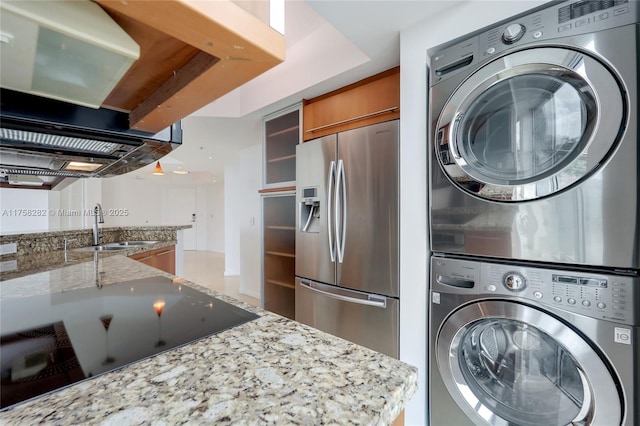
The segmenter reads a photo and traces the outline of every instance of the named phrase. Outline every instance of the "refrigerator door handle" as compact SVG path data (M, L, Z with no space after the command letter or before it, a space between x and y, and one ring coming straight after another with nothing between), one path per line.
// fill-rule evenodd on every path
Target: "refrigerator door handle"
M344 255L347 221L347 198L345 180L345 174L344 163L341 158L338 162L338 169L336 183L336 239L338 262L342 263L344 259ZM342 219L342 223L340 227L340 219Z
M333 206L332 205L332 198L333 184L335 180L336 170L336 163L332 160L330 163L328 176L327 193L327 220L328 236L328 240L331 262L336 262L336 253L335 246L333 240L331 219ZM337 240L337 234L336 237Z
M300 285L312 291L323 295L327 297L351 303L382 308L387 308L386 299L385 297L373 295L368 295L368 299L363 299L341 295L330 292L313 287L311 283L306 281L300 280Z

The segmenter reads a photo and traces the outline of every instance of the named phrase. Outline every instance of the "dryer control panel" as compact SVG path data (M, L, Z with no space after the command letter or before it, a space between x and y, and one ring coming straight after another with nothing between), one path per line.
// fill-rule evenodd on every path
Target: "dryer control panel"
M463 40L457 39L428 50L428 55L431 59L430 68L430 84L432 85L458 73L472 65L477 67L479 63L491 60L514 49L525 48L540 42L592 33L636 23L640 18L640 2L632 0L618 0L600 1L582 0L574 2L565 2L527 12L465 36Z
M576 271L535 267L522 264L509 264L474 261L463 259L432 257L431 290L441 293L504 297L504 296L522 298L594 318L612 321L630 325L640 325L640 277L585 271Z

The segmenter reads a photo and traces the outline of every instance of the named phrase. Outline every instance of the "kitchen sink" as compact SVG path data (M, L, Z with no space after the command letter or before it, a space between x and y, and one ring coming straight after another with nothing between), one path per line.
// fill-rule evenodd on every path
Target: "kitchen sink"
M124 250L131 247L127 246L121 246L103 245L99 245L97 246L91 246L72 249L72 251L84 252L87 251L111 251Z
M123 247L125 248L133 246L140 246L154 244L158 242L159 241L124 241L120 242L116 242L107 244L104 245L107 247Z
M135 247L153 244L157 243L159 241L122 241L120 242L108 243L103 245L83 247L74 249L71 251L90 251L114 251L130 249Z

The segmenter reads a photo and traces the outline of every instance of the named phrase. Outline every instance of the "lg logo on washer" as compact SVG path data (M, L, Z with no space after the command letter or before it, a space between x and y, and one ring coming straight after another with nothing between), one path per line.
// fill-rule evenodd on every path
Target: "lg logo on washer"
M615 327L614 331L615 335L614 340L616 343L620 343L630 345L631 343L631 330L629 329L619 327Z

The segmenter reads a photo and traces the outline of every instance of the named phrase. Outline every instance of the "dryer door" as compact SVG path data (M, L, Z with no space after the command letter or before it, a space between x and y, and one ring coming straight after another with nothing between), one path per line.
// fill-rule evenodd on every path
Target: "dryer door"
M568 326L557 319L535 308L514 302L502 301L483 301L464 306L449 316L439 331L436 343L437 366L451 396L470 419L478 424L536 426L579 424L602 425L620 424L622 417L622 399L619 394L617 381L603 359L590 344Z
M536 199L556 193L577 183L591 174L604 162L615 146L624 128L627 107L624 93L618 80L610 70L600 62L582 52L559 48L534 48L506 55L483 66L460 85L449 99L439 119L435 136L437 154L441 166L450 179L461 188L483 198L501 201L519 201Z

